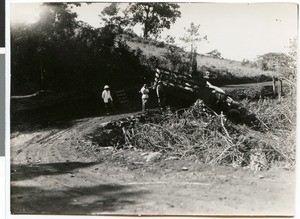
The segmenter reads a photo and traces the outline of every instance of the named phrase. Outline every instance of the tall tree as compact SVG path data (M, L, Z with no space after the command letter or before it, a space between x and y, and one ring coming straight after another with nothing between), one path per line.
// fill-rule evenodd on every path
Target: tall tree
M176 20L181 17L181 12L178 10L180 6L174 3L130 3L127 10L130 15L132 15L131 20L131 24L134 25L139 24L143 25L143 36L146 40L150 34L157 35L165 28L169 29Z
M190 67L190 72L192 75L193 76L196 74L197 70L197 43L198 43L204 40L207 40L207 36L201 36L200 33L200 25L195 25L192 21L189 28L184 28L186 32L185 36L179 39L185 42L183 43L190 44L191 48L190 55L190 63L191 69Z

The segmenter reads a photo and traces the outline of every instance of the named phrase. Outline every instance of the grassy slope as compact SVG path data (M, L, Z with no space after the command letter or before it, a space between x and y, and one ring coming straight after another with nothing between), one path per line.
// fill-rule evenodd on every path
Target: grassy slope
M210 57L199 55L198 56L197 60L198 62L198 66L204 66L210 68L215 68L219 70L220 71L229 72L238 77L253 77L261 75L271 76L276 74L275 72L269 71L264 71L258 68L254 67L247 66L243 66L241 62L225 59L221 59Z
M256 77L261 75L270 76L278 74L276 72L268 71L264 71L258 68L254 67L247 66L243 66L241 62L226 59L222 59L214 58L202 55L198 55L197 59L198 63L198 68L200 69L204 67L212 71L213 72L215 71L221 73L225 73L223 74L229 73L236 77ZM149 44L143 44L143 43L127 41L127 45L132 49L141 49L144 55L149 56L155 56L159 57L161 56L167 51L166 48L162 48Z

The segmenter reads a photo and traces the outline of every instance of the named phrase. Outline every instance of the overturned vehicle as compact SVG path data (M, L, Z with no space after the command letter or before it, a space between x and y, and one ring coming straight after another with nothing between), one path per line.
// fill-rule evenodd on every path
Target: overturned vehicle
M254 128L260 129L264 129L263 125L256 115L250 112L243 105L238 102L233 100L225 91L218 87L213 85L209 81L209 72L206 72L204 77L202 79L198 79L194 78L187 74L177 74L179 73L168 71L170 70L159 68L161 69L156 69L154 83L155 87L158 83L163 85L165 93L168 98L170 104L179 106L178 105L183 102L186 104L192 104L199 99L203 101L206 106L211 109L214 113L219 114L223 114L230 120L237 123L241 124L245 124Z

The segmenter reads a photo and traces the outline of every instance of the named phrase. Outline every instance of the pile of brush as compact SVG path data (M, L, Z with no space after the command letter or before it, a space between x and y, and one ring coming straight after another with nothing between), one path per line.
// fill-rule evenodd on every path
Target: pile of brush
M283 161L289 164L289 167L293 167L295 163L294 153L287 152L286 148L281 147L280 142L285 140L278 136L272 132L263 133L252 129L248 126L235 124L225 118L225 116L217 114L205 106L202 101L198 101L190 108L175 112L164 112L160 117L162 118L157 122L137 123L132 127L128 129L123 126L123 130L125 141L125 145L132 147L155 151L159 151L167 155L181 159L190 157L194 157L204 163L248 167L254 170L262 170L270 168L270 165L278 161Z
M162 111L158 110L154 110L148 112L148 111L144 113L124 118L110 122L98 127L93 133L89 133L86 137L92 140L93 142L101 147L112 146L116 148L116 149L126 147L126 140L128 143L128 139L126 139L126 132L135 129L138 124L150 124L159 123L162 117Z
M283 99L277 99L261 100L254 102L245 102L243 103L249 110L257 115L262 124L265 128L264 131L250 126L234 123L222 114L218 114L204 104L203 101L198 100L192 107L175 111L168 110L164 111L152 111L111 122L103 126L98 128L95 132L90 134L92 141L100 146L112 146L116 149L121 148L133 148L161 152L167 157L176 157L176 159L195 159L203 163L210 164L229 165L237 167L248 167L255 171L268 169L272 166L281 166L289 169L293 169L295 165L296 131L295 127L296 115L296 106L293 98L285 98Z

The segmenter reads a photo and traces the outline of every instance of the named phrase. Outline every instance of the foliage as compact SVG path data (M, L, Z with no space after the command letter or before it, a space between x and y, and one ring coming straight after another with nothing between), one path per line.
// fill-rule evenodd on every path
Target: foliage
M63 82L65 75L61 73L60 64L61 66L67 57L64 55L69 52L73 45L72 45L75 35L76 28L78 28L78 22L74 21L77 15L71 11L67 4L63 3L43 4L43 16L39 22L31 26L12 26L11 30L12 66L12 91L13 93L15 88L21 88L25 85L29 89L35 90L39 88L44 89L46 85L46 79L50 85L60 76ZM60 82L57 86L61 86Z
M257 57L257 61L262 70L269 70L274 71L279 68L282 67L289 67L290 59L291 59L290 56L287 55L283 53L268 53Z
M196 43L200 42L204 40L207 40L207 36L200 36L200 25L195 25L192 21L189 28L184 28L186 32L186 35L180 39L184 42L191 45L191 47L195 47Z
M286 79L294 85L296 84L297 60L297 41L295 37L294 39L290 39L290 44L289 48L290 50L288 54L282 53L268 53L257 57L257 62L259 66L260 66L262 70L268 70L281 72L279 76L284 78Z
M109 5L110 6L105 7L101 13L100 17L106 26L110 26L119 34L121 34L126 26L129 24L129 20L126 13L123 10L123 14L120 13L120 8L118 7L119 3L114 2Z
M203 40L207 40L207 36L200 36L200 25L195 25L192 21L189 28L184 28L186 32L185 36L181 38L180 39L187 44L190 44L191 48L190 53L190 69L189 71L193 77L197 75L197 43L203 41Z
M188 66L189 62L188 57L186 57L186 54L179 48L175 46L169 46L167 50L163 55L171 64L171 71L180 72L184 70L186 71L190 70L189 69L185 67Z
M181 16L181 12L178 10L180 5L173 3L130 3L130 4L126 12L131 15L131 24L134 25L138 24L138 23L143 25L143 36L145 40L151 35L156 35L160 33L162 29L166 28L169 29L174 22Z
M99 92L103 85L109 84L114 88L125 86L124 80L128 81L127 86L137 83L142 83L143 79L143 73L147 67L141 64L139 56L141 55L129 49L127 45L122 42L114 25L107 24L102 28L95 29L85 23L76 21L76 14L70 11L70 4L62 3L49 3L44 5L44 17L38 22L31 25L26 25L12 26L11 31L11 42L12 94L29 94L41 89L60 91L80 90L86 92Z
M296 81L297 65L298 56L297 49L298 49L297 38L294 38L290 40L290 44L289 48L290 50L289 54L290 58L289 66L291 69L290 74L291 72L291 81L292 79L294 83Z
M175 43L175 37L173 37L169 35L168 34L165 40L166 43L169 44L174 45Z

